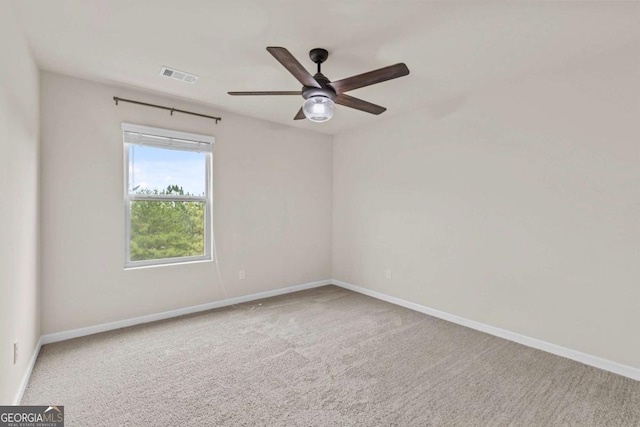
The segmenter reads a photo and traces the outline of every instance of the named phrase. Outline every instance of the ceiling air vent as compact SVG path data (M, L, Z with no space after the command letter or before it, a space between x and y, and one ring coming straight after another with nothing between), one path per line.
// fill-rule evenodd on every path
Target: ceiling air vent
M189 83L193 84L198 80L198 76L181 71L173 69L163 66L161 69L159 74L162 76L167 77Z

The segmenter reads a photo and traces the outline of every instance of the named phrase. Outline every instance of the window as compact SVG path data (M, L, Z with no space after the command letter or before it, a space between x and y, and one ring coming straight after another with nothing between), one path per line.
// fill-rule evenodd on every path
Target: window
M211 259L211 202L210 198L211 154L214 137L122 123L125 160L125 267L156 265Z

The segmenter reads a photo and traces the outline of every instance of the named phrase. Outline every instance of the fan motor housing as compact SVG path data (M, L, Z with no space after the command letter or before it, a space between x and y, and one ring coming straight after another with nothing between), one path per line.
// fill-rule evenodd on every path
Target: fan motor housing
M304 99L316 96L323 96L333 100L335 98L336 94L335 90L330 86L330 82L322 73L318 73L314 75L314 79L320 84L321 88L312 87L308 86L303 86L302 91L302 95Z

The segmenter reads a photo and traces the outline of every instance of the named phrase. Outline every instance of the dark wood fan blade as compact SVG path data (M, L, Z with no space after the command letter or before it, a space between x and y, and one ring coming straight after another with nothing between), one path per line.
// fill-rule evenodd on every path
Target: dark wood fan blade
M320 88L320 85L306 69L302 66L288 50L282 47L267 47L267 51L273 55L299 82L306 86Z
M301 120L306 118L306 116L305 116L302 108L300 108L300 109L294 118L294 120Z
M330 83L337 93L342 93L348 91L382 82L404 76L409 75L409 69L404 63L400 63L383 68L347 78Z
M338 94L334 99L335 103L363 111L373 114L378 115L386 111L386 108L351 96L344 94Z
M237 96L254 95L260 96L263 95L301 95L301 91L247 91L241 92L235 91L237 92L228 92L229 95Z

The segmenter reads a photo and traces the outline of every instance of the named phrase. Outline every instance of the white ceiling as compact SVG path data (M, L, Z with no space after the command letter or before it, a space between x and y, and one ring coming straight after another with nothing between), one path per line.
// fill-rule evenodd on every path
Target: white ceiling
M13 5L41 68L92 80L117 82L209 104L227 111L331 134L372 123L419 108L426 108L432 119L448 114L470 94L506 79L516 79L562 66L567 63L626 46L637 46L640 39L640 2L460 2L305 0L286 1L136 0L14 0ZM308 58L310 48L323 47L330 51L329 60L323 66L323 74L335 80L404 61L412 72L409 76L353 91L348 94L388 107L388 111L378 117L338 105L334 119L322 124L292 120L303 100L295 96L265 97L230 97L226 91L265 90L298 90L301 85L265 50L266 46L285 46L312 74L315 66ZM201 78L194 86L157 75L163 65L196 74Z

